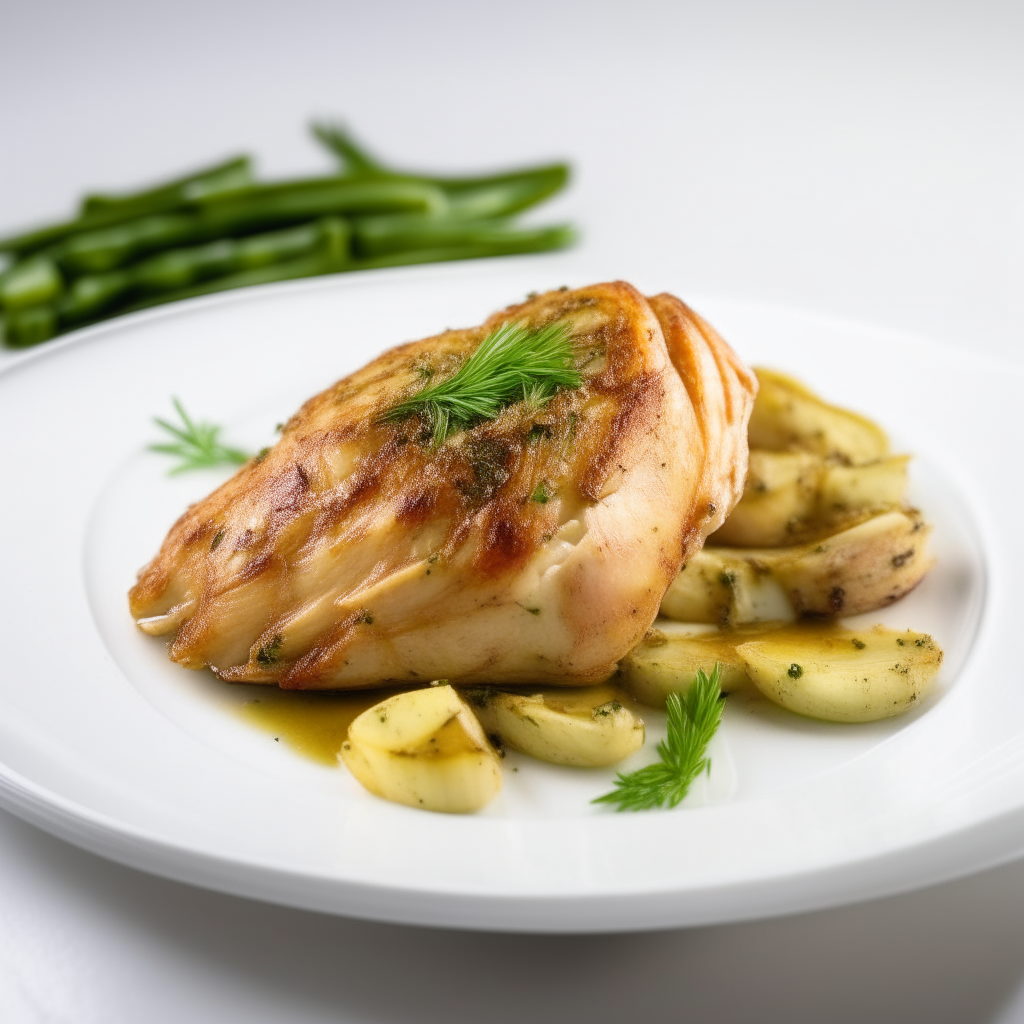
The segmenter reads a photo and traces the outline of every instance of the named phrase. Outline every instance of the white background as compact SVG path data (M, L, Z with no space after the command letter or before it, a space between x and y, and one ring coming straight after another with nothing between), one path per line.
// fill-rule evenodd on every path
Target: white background
M5 0L0 5L0 233L66 212L82 189L127 187L239 151L253 151L267 176L325 170L331 165L303 133L310 116L341 116L384 156L411 166L459 171L569 156L578 171L573 190L537 218L570 217L583 228L585 252L645 267L681 292L722 292L898 326L1021 362L1024 344L1024 3L562 3L264 2L84 3ZM1024 863L891 900L778 921L639 936L560 938L480 936L355 923L213 895L109 865L0 815L0 1019L6 1022L331 1022L698 1021L1024 1021ZM949 395L937 395L954 416L986 416ZM1012 460L1018 438L1000 438ZM87 458L78 432L68 445Z

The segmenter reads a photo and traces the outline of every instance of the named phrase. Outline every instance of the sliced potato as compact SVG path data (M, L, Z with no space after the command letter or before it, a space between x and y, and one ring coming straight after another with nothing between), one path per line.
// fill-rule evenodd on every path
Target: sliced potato
M758 368L755 372L759 382L759 390L748 427L748 440L751 448L778 451L796 450L809 452L845 464L856 465L876 460L888 454L888 440L881 428L868 419L850 411L828 404L797 381L774 371Z
M907 468L911 457L906 455L886 456L870 463L854 466L826 465L818 486L817 503L814 518L821 521L838 513L855 513L865 509L876 511L894 509L902 506L907 486Z
M797 617L792 602L761 557L764 553L759 549L735 549L707 546L685 565L669 587L662 599L660 614L674 620L691 623L709 623L725 626L762 621L788 621Z
M926 548L930 529L914 512L890 511L819 541L787 548L743 549L707 546L685 566L671 584L662 601L661 614L682 621L732 625L769 620L785 620L801 614L826 615L855 614L886 606L910 591L925 576L933 561Z
M576 689L547 690L526 694L486 688L476 688L466 691L466 696L487 733L500 739L501 744L548 762L583 767L601 767L617 763L641 747L645 739L644 722L620 703L612 687L601 686Z
M913 512L892 511L874 517L852 528L785 554L785 549L773 553L769 570L789 597L798 614L857 614L889 605L913 589L933 565L927 544L932 529Z
M751 634L717 630L684 634L667 634L655 628L649 631L642 642L620 662L618 680L637 700L655 707L664 708L669 693L685 694L694 683L699 669L710 674L717 662L720 666L720 685L723 693L727 693L749 686L744 662L735 652L736 643L749 638Z
M457 813L477 810L489 802L501 788L502 780L498 757L469 707L449 684L399 694L371 708L352 721L338 757L366 789L388 800L429 810Z
M745 492L726 521L710 540L714 544L748 547L770 547L800 543L851 526L870 515L900 507L906 490L908 456L889 456L863 466L836 465L808 452L751 450Z
M915 704L935 674L942 659L942 652L932 638L918 633L896 631L880 626L855 631L835 623L805 622L794 624L761 624L726 630L671 632L654 631L621 662L621 683L639 700L663 707L669 692L684 693L694 681L698 668L710 672L717 661L721 667L722 691L734 691L753 684L769 699L797 713L834 721L868 721L900 714Z
M879 626L860 631L829 627L804 626L785 630L736 646L736 654L742 659L749 677L765 696L786 709L810 717L839 722L868 722L904 713L918 701L934 677L942 661L942 651L929 635L908 631L900 632Z
M749 454L748 472L743 495L720 529L712 536L715 544L746 546L774 546L791 542L794 525L807 519L816 508L818 487L824 463L818 456L804 452L775 452L751 450Z

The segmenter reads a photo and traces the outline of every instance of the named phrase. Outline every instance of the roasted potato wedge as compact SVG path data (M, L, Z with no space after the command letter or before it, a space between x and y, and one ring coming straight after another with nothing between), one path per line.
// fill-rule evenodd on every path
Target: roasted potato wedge
M852 412L827 403L794 379L771 370L757 368L755 372L759 382L759 390L748 427L750 448L777 451L793 450L809 452L842 464L856 465L874 461L888 454L888 440L883 430L870 420Z
M753 685L775 703L800 714L833 721L856 722L896 716L914 705L927 687L942 661L942 652L932 638L920 633L894 631L881 625L856 631L836 623L806 623L796 624L765 624L731 629L681 633L653 630L621 664L619 681L637 700L663 707L669 692L684 693L694 681L698 669L710 672L719 663L723 690L730 692Z
M841 515L855 514L865 510L877 511L894 509L903 505L907 484L907 470L910 456L906 455L885 456L873 462L855 466L825 465L817 490L817 505L813 518L820 522Z
M742 660L747 674L764 696L786 709L810 717L838 722L867 722L902 714L919 700L934 677L942 661L942 651L929 635L908 631L900 632L881 626L859 631L829 627L804 626L780 631L737 646L736 653Z
M702 669L710 674L717 662L720 666L720 686L723 694L750 686L743 660L734 652L737 639L751 639L748 634L715 630L682 634L667 634L655 628L649 631L642 642L621 661L616 679L638 700L653 707L664 708L669 693L686 693L696 679L697 671Z
M718 531L708 541L714 544L744 546L774 546L792 543L794 526L808 519L816 509L819 485L824 465L823 460L808 452L781 452L750 450L747 477L742 497Z
M726 626L763 621L791 621L796 615L792 602L763 559L764 552L760 549L732 549L707 546L686 564L669 587L662 599L660 615L686 623L707 623Z
M784 549L772 553L769 569L789 598L797 614L832 615L853 615L887 606L906 594L918 584L934 562L927 547L931 529L915 512L893 511L881 514L840 533L789 552Z
M487 733L512 749L552 763L582 767L600 767L615 764L640 748L645 740L645 723L620 703L611 687L600 686L577 689L547 690L528 694L485 688L474 688L466 691L466 697Z
M913 511L890 511L819 541L787 548L742 549L707 546L689 562L671 584L662 601L661 614L681 621L732 625L769 620L787 620L799 615L852 615L886 606L910 591L923 578L933 561L926 548L930 529Z
M474 811L486 805L502 787L499 759L474 714L451 686L441 685L395 695L367 710L352 722L338 757L363 786L377 795L395 802L429 810L454 813Z
M743 496L723 525L710 540L711 544L745 547L771 547L801 543L849 527L873 514L900 508L906 488L908 456L888 456L862 466L836 465L808 452L780 452L752 450Z

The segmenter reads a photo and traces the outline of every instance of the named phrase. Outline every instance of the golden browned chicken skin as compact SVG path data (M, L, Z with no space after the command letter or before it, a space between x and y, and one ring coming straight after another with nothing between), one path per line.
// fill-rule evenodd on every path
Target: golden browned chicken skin
M709 323L679 299L669 293L661 293L648 300L662 328L670 359L682 381L694 412L700 441L704 447L704 474L698 501L716 506L712 521L701 525L702 537L684 553L684 562L699 550L704 538L719 528L742 496L747 470L748 449L746 428L757 392L757 378ZM699 443L696 437L690 437L691 445Z
M755 387L753 378L711 328L678 300L664 294L648 301L629 284L617 282L545 294L497 313L480 327L453 331L395 348L308 401L286 425L279 444L181 516L129 594L131 611L144 631L173 635L170 657L189 668L209 667L226 680L275 683L287 688L351 688L443 678L459 682L588 684L606 678L653 621L667 585L739 498L746 467L746 426ZM491 331L511 321L533 328L560 321L571 337L582 386L560 390L541 407L522 401L435 446L418 417L386 422L382 414L420 389L427 374L435 381L451 375Z

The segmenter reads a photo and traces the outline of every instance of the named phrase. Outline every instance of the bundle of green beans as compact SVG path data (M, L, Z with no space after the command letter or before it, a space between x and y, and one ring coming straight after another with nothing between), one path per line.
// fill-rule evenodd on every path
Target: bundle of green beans
M75 219L0 240L0 328L5 345L19 347L35 345L68 330L151 305L247 285L368 268L544 251L565 247L573 242L573 230L565 225L531 228L515 225L514 215L558 192L568 180L568 166L554 164L483 177L451 178L401 172L382 165L337 126L317 125L313 132L342 162L340 175L274 183L256 182L249 157L239 157L148 190L122 196L87 195Z

